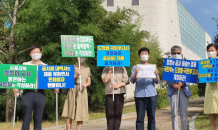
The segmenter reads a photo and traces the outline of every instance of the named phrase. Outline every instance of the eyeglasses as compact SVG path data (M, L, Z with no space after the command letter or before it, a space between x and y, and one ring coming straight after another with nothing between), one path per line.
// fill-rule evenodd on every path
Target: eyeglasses
M180 55L182 53L177 53L173 52L175 53L171 53L175 55L176 54Z

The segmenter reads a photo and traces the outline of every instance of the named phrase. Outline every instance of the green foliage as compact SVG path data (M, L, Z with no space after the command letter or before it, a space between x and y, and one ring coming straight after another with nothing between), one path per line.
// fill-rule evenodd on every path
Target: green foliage
M103 8L98 0L72 0L74 1L66 0L26 0L25 4L19 10L17 17L18 21L15 27L15 53L13 56L15 60L15 63L21 64L26 61L31 60L28 51L24 51L34 44L37 45L42 46L43 52L42 61L48 64L59 65L71 65L76 63L76 58L62 58L61 53L60 35L90 35L94 36L95 48L95 53L97 45L130 45L131 51L131 66L126 68L129 75L131 74L131 67L140 62L137 52L143 46L148 47L151 51L149 63L156 64L161 76L163 65L163 58L161 58L161 49L159 48L159 44L156 37L150 36L149 32L140 30L141 18L138 13L132 10L124 8L122 9L118 8L116 12L108 12ZM102 81L101 76L103 68L97 67L97 57L92 58L87 58L85 65L91 68L92 78L91 76L92 83L90 87L88 87L89 110L93 111L104 107L104 96L105 86ZM52 90L46 90L46 97L47 95L45 114L45 119L48 120L54 119L55 115L55 95ZM61 115L63 104L65 99L65 95L59 94L59 115ZM5 57L0 57L0 61L6 62ZM6 3L9 5L13 6L13 1ZM7 42L3 44L8 48ZM132 22L133 17L137 20Z
M198 91L198 86L196 85L192 85L190 86L191 92L192 97L193 95L197 95L199 90Z
M45 104L45 108L43 118L45 120L55 121L56 117L56 95L53 90L45 90L46 100ZM58 96L58 115L61 116L62 114L63 107L65 102L66 96L66 95L59 93Z
M216 36L214 36L214 43L218 45L218 32ZM212 19L216 22L217 26L217 31L218 29L218 17L217 19L213 18Z
M204 98L205 95L206 83L198 83L197 88L198 86L198 96L202 97L203 96Z
M157 101L157 107L158 109L162 109L170 105L170 104L167 93L167 89L157 89L158 100Z
M45 107L44 111L43 120L46 120L55 121L56 117L56 96L53 90L45 90L46 99L45 103ZM0 116L0 122L4 122L5 120L5 111L6 103L7 97L6 99L6 94L2 94L1 96L0 94L0 111L1 109ZM64 104L66 97L66 95L59 93L58 96L58 113L59 117L61 116ZM23 118L23 116L22 101L20 97L18 97L17 100L16 113L16 117L19 117L19 120L22 120ZM13 105L12 107L14 107Z
M158 40L158 36L157 38L154 34L153 36L149 36L148 40L145 42L144 46L149 48L150 52L150 57L148 61L148 62L152 64L156 64L157 66L157 68L159 72L160 79L162 79L163 71L164 59L161 54L162 52L162 51L159 44Z
M217 44L218 44L218 33L215 37L214 35L214 43Z
M196 130L211 130L212 129L211 126L210 119L209 115L205 114L203 112L199 114L195 120L195 126Z
M0 122L4 122L5 121L5 117L6 111L5 112L6 106L6 101L7 99L6 94L0 94L0 111L1 109L0 114ZM23 115L22 107L22 103L21 98L18 97L17 100L17 106L16 113L16 117L19 117L19 119L22 119ZM10 106L13 107L15 106Z
M5 121L5 114L6 100L6 96L7 95L3 94L1 95L0 96L0 111L1 109L0 114L0 122Z

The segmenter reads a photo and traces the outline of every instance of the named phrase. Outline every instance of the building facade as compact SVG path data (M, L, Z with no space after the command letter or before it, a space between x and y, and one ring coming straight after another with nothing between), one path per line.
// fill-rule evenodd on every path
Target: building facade
M145 30L151 33L151 35L156 35L158 38L161 47L163 51L163 56L166 57L165 53L170 52L170 48L175 45L181 46L183 50L183 56L187 59L193 60L206 59L206 45L211 43L211 37L207 33L193 17L178 0L102 0L102 6L108 11L116 12L117 7L123 8L123 7L132 9L136 11L140 14L143 19L142 24L140 29Z

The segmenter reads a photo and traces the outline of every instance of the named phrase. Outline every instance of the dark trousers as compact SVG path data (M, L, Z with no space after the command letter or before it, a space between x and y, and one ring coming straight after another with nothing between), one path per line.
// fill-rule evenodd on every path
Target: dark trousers
M113 99L113 95L109 94L111 95L106 95L105 98L106 96L106 101L105 106L106 112L107 126L108 130L119 130L121 122L123 108L124 102L124 94L115 94L114 97L114 102Z
M147 130L156 130L155 121L155 112L157 104L157 96L151 96L153 97L149 97L139 98L135 97L135 101L137 114L136 127L137 130L144 130L144 123L145 113L147 110L148 121L148 125Z
M32 112L34 111L33 117L34 123L34 130L41 130L42 121L43 113L44 113L45 101L46 97L45 97L44 93L36 92L29 92L22 95L23 110L23 120L22 129L20 130L29 130L30 128L30 124L32 117Z

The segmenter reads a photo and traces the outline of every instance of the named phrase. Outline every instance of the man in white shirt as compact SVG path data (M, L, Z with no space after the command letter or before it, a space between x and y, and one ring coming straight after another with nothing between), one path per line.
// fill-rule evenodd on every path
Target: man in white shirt
M43 89L38 89L34 90L23 90L23 95L21 96L23 107L23 120L22 129L20 130L29 130L30 128L30 124L32 117L32 112L34 111L33 117L34 123L34 130L41 130L42 124L43 112L44 114L45 101L46 97ZM34 46L30 47L30 56L32 59L32 61L22 63L24 64L22 65L47 65L40 60L42 55L42 48L38 46L32 45ZM14 94L16 97L19 90L17 89L13 89ZM59 92L59 89L54 89L54 92L57 93ZM38 88L38 86L35 87Z

